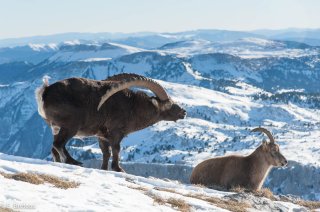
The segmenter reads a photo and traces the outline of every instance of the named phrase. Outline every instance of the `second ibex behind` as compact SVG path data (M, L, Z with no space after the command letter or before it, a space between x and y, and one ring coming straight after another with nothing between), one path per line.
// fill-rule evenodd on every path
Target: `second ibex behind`
M248 190L260 190L268 173L273 166L278 167L287 165L287 160L280 152L278 143L276 144L272 135L269 131L264 128L259 127L252 130L254 132L262 132L266 134L270 141L269 143L264 140L263 142L254 152L247 156L233 155L209 159L202 162L193 169L190 179L191 184L199 184L210 187L226 189L230 189L238 186Z
M186 111L172 101L162 86L153 80L136 74L119 74L102 81L79 78L71 78L59 81L51 85L45 80L43 86L36 91L37 100L39 113L51 127L54 135L52 153L54 161L72 164L82 164L70 156L65 146L69 139L75 136L83 137L90 136L96 136L99 140L99 144L103 154L103 160L102 169L108 169L108 162L112 152L113 158L111 166L114 171L123 171L119 164L120 141L127 135L131 133L145 128L163 120L170 121L176 121L185 117ZM157 97L150 97L143 92L135 92L127 88L136 87L136 86L150 89Z

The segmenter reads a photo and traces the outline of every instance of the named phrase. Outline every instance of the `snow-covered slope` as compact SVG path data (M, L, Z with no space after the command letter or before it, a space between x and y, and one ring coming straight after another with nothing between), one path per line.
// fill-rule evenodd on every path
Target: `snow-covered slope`
M218 53L222 53L234 55L243 58L253 58L276 57L289 57L291 58L319 54L319 48L309 46L305 44L296 42L281 41L277 41L258 38L245 38L233 41L217 42L212 42L205 40L193 40L179 41L174 43L170 43L163 46L158 49L168 53L177 54L181 56L188 56L198 54Z
M202 37L188 33L179 35L163 33L162 38L169 39L169 43L158 49L146 48L147 50L116 43L95 41L70 41L59 45L49 57L45 56L43 46L32 45L33 52L39 50L44 59L36 64L18 57L12 62L0 64L0 151L8 154L45 159L49 159L52 140L51 130L37 113L34 90L42 84L42 76L47 75L51 76L50 83L69 77L84 77L94 79L102 79L115 74L126 72L132 72L156 79L167 89L170 96L186 109L188 113L187 118L176 123L168 122L161 122L153 126L130 135L122 142L121 161L134 162L184 164L192 166L205 159L219 155L230 154L248 154L261 143L262 136L250 133L250 129L260 125L272 130L284 154L288 159L304 166L310 165L319 170L320 152L319 139L320 117L320 68L319 49L304 44L282 41L267 40L260 37L250 37L228 41L219 42L204 38L213 34L205 31ZM70 143L69 149L73 156L80 160L101 158L101 154L95 139L86 139L82 141L74 139ZM255 56L249 58L239 54L246 51ZM258 50L269 55L256 58ZM294 51L301 52L295 56L291 56ZM276 53L283 50L289 54ZM316 177L319 172L314 172Z
M184 107L188 113L187 118L176 123L172 122L161 122L151 127L133 134L126 137L122 144L125 151L122 155L124 160L139 162L159 162L184 163L194 165L205 159L219 155L228 154L236 152L240 154L247 154L251 152L261 143L262 138L249 132L251 128L258 126L265 126L275 134L277 140L281 146L282 152L288 159L306 164L311 164L320 166L320 145L318 141L319 136L320 118L320 110L308 109L302 107L294 104L285 104L260 101L253 101L251 95L253 94L242 96L220 92L198 87L164 82L158 82L165 87L174 100ZM92 145L93 152L99 152L99 150L95 151Z
M222 192L195 186L182 184L172 181L149 178L145 178L132 175L84 168L68 165L18 157L11 156L0 153L0 207L4 208L17 210L56 211L154 211L227 211L237 208L243 210L260 211L272 211L276 210L287 211L297 210L306 211L304 207L287 202L275 201L246 194L237 194L230 192ZM20 173L32 173L38 176L44 175L57 177L64 181L73 181L78 184L75 188L71 188L63 189L55 186L51 181L40 184L34 184L30 183L30 178L26 177L15 178L16 180L3 177L7 174L17 174Z
M8 48L0 48L0 64L14 62L27 62L31 63L36 64L46 59L51 56L58 50L58 46L55 44L41 45L43 44L31 44L24 46L20 46Z

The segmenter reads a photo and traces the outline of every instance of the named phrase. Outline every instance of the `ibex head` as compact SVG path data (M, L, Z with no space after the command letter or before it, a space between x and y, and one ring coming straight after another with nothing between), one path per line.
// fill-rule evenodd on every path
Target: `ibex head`
M104 103L109 98L114 94L119 91L132 87L141 87L146 88L152 91L157 97L150 97L153 104L158 110L160 113L160 119L168 121L176 121L179 119L183 119L186 115L186 111L177 104L173 102L173 101L168 95L164 89L160 84L153 80L136 74L120 74L109 78L106 80L113 81L110 90L108 90L106 94L102 97L97 109L99 110Z
M160 112L160 116L162 120L169 121L176 121L180 119L184 119L186 115L186 111L177 104L175 103L169 98L170 99L164 100L160 100L156 102L152 102L159 108Z
M286 166L288 162L287 161L285 157L281 154L279 147L279 145L275 143L275 141L272 135L267 129L260 127L253 129L252 132L261 132L265 133L268 137L270 141L270 142L265 141L267 140L263 140L261 147L264 154L263 154L270 165L278 167L282 166Z

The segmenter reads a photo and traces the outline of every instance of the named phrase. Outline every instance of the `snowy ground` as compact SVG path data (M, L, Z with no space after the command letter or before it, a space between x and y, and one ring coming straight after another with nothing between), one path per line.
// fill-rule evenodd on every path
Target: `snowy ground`
M223 192L190 185L186 185L171 181L167 181L151 178L145 178L121 173L109 172L38 160L0 154L0 172L4 172L8 174L13 173L23 172L53 175L67 180L81 183L77 188L63 189L57 188L47 183L38 185L6 178L0 175L0 207L7 208L18 209L24 211L30 211L30 209L38 211L104 211L172 211L179 210L190 211L227 211L209 202L208 199L215 200L219 200L238 201L234 193ZM275 210L290 211L294 210L307 211L303 207L286 202L274 201L264 198L255 198L250 196L246 196L243 204L248 205L250 211L270 211ZM238 199L244 199L241 194ZM223 203L220 207L227 207ZM202 199L207 198L207 201Z

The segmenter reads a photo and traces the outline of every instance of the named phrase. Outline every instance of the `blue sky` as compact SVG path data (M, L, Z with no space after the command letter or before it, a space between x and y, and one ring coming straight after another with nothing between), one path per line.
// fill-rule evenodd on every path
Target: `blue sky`
M43 35L67 32L129 32L146 31L169 32L197 29L226 29L235 30L272 29L289 28L293 27L298 28L320 28L320 1L316 0L203 0L116 0L112 1L108 0L0 0L0 38L22 37L36 35Z

